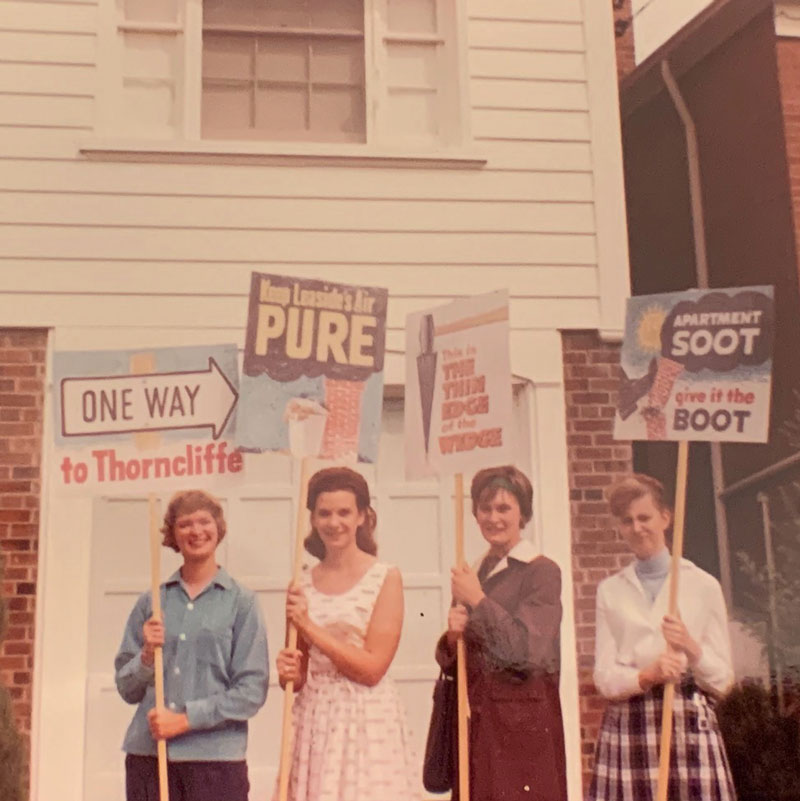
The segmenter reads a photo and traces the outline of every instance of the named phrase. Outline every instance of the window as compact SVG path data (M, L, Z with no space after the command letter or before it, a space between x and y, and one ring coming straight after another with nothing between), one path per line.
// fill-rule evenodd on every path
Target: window
M204 136L232 138L307 139L314 141L365 141L366 123L364 12L362 0L322 0L262 2L258 0L207 0L204 4L202 60L202 131Z
M463 116L464 4L446 0L107 0L106 40L105 77L100 134L174 140L249 140L442 147L462 145L466 136Z

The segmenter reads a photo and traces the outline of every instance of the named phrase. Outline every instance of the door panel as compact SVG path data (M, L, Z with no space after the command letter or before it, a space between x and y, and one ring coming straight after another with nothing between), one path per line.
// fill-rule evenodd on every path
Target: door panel
M404 575L405 614L402 638L391 671L404 700L420 761L430 713L432 685L437 673L433 652L436 640L444 628L449 600L449 571L454 558L453 479L406 482L403 474L403 402L386 400L378 465L359 466L370 484L379 521L377 536L380 558L398 566ZM104 498L95 500L92 533L89 664L85 742L84 801L122 801L125 792L121 741L134 710L118 697L113 682L113 661L128 614L140 593L149 587L148 505L145 498ZM291 573L298 470L285 455L246 455L248 485L229 489L222 499L229 531L218 552L219 561L239 580L257 593L268 629L272 679L266 705L251 722L248 758L253 800L272 797L280 746L280 726L283 695L277 683L273 659L284 641L284 595ZM468 496L464 503L467 559L474 560L486 547L472 517ZM528 442L526 406L515 398L520 442ZM162 577L170 575L180 563L178 555L162 548ZM527 456L518 463L527 470ZM160 498L161 510L168 498Z

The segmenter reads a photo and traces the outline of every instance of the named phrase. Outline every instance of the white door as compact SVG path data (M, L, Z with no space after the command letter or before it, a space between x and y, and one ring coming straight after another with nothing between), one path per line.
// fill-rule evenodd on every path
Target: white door
M444 627L449 600L449 572L454 552L453 480L408 482L403 478L403 411L401 399L385 401L378 465L361 466L373 492L378 519L377 538L380 558L398 566L403 573L406 603L403 636L390 672L403 695L421 761L430 711L432 684L438 672L433 659L434 644ZM137 596L149 585L148 512L146 499L105 497L95 500L92 527L84 793L84 801L122 801L124 797L123 757L119 749L133 710L118 697L113 683L113 661L126 620ZM229 532L219 549L219 560L235 578L258 593L268 628L272 677L267 703L251 723L248 759L253 800L262 801L271 797L277 769L283 696L275 678L274 657L284 641L283 599L291 573L293 524L297 476L287 456L269 454L247 457L248 485L222 495ZM530 430L525 387L514 391L518 441L525 451L517 461L521 469L530 470ZM483 550L483 542L472 518L468 497L465 501L467 559L473 559ZM177 556L164 548L162 573L165 577L179 565Z

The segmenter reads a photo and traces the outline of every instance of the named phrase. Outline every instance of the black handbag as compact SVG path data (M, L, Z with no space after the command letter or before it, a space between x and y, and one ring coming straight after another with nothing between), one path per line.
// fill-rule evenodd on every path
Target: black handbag
M452 788L457 771L457 711L458 703L456 682L454 677L441 672L435 684L433 692L433 705L426 743L423 767L423 784L426 790L433 793L446 793Z

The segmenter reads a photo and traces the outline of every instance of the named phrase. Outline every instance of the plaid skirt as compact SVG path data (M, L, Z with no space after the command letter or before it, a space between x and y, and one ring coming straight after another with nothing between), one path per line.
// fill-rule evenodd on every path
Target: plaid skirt
M660 735L663 700L663 687L657 687L641 695L617 702L610 702L606 710L596 749L594 770L587 801L652 801L656 799L659 768ZM670 759L668 801L735 801L736 797L729 765L714 709L708 696L692 682L686 682L676 687L673 710L673 730Z

